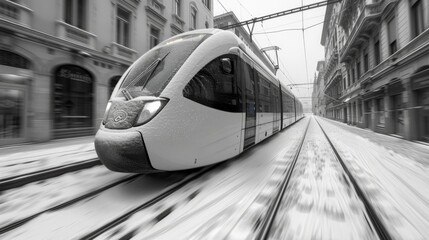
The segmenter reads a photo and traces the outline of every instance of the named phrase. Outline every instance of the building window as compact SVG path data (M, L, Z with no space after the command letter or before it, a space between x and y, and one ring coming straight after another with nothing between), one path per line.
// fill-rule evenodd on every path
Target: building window
M4 65L13 67L26 69L30 69L31 64L30 61L23 57L15 53L5 50L0 50L0 65Z
M352 85L355 81L355 72L354 67L351 71L351 83Z
M129 34L130 26L130 19L131 13L128 11L118 6L117 11L117 25L116 23L117 30L116 34L117 34L116 40L118 44L128 47L130 46L130 32Z
M6 88L0 84L0 140L6 139L17 138L23 137L24 121L25 116L23 111L25 106L25 93L23 90L19 89Z
M177 16L181 16L181 0L174 0L174 12Z
M93 82L92 75L84 69L80 67L72 65L64 65L57 69L55 73L54 86L54 91L53 95L54 99L54 129L61 129L89 127L92 127L93 101L92 97L93 91Z
M351 84L351 73L350 75L351 70L347 70L347 83L345 87L346 88L350 86Z
M152 26L151 25L150 32L150 48L152 48L159 44L160 36L160 31L159 29Z
M369 59L367 50L365 50L364 57L364 72L366 73L369 69Z
M359 80L361 75L361 70L360 72L361 68L361 64L359 59L356 64L356 69L357 79L355 80Z
M389 49L390 55L396 52L397 50L396 32L396 24L395 19L393 16L388 22L388 33Z
M203 4L210 10L211 10L210 5L210 0L202 0Z
M69 24L77 27L81 29L86 29L86 1L84 0L65 0L64 4L64 21Z
M196 29L197 27L197 10L195 8L191 7L191 20L190 25L191 29Z
M378 65L379 64L381 60L380 55L380 44L379 40L377 40L374 45L374 51L375 65Z
M362 101L360 100L359 99L357 107L358 109L358 121L361 122L362 122L362 116L363 118L362 111Z
M415 37L422 33L424 29L424 23L423 12L424 14L422 0L412 0L411 3L411 15L412 21L411 25L412 25L413 36Z
M384 98L379 98L377 99L376 100L376 116L377 124L380 125L384 125L385 121L384 114Z

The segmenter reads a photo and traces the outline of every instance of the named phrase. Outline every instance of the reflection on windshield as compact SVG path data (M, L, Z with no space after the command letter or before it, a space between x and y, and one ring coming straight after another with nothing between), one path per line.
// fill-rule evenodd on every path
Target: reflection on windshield
M207 34L192 34L179 37L174 37L165 41L139 58L131 67L129 71L122 81L120 82L121 86L113 96L120 97L124 97L128 100L140 96L159 96L171 79L180 68L193 51L210 35Z

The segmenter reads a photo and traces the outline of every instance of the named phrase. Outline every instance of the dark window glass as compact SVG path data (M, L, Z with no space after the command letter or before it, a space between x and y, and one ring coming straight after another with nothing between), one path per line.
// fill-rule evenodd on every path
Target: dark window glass
M128 11L120 7L117 8L117 12L116 27L117 27L116 31L116 41L117 43L122 45L128 47L130 46L129 33L130 21L130 17L131 13Z
M388 23L388 28L389 46L390 54L392 54L396 52L397 50L396 31L396 25L395 18L392 18Z
M423 19L424 13L422 2L422 0L417 0L412 3L411 10L412 14L411 15L412 19L413 33L414 37L418 36L419 34L423 32L424 28L424 17Z
M187 98L204 105L220 110L232 112L238 112L242 111L241 100L241 91L240 84L237 83L236 70L236 61L237 57L233 55L226 55L215 59L208 64L195 75L183 90L183 95ZM226 68L224 62L228 61L232 64Z
M65 0L64 5L64 21L69 24L77 27L83 29L85 29L86 19L86 1L84 0Z
M160 30L154 27L151 27L150 30L150 48L152 48L159 44L160 32Z
M159 96L172 78L182 65L192 53L210 34L190 34L188 35L174 37L161 43L156 47L152 49L139 58L129 69L127 74L120 83L121 87L113 94L117 97L124 97L123 92L125 90L130 93L131 97L146 96Z
M111 77L109 84L109 97L110 97L116 85L120 79L120 76L116 76L112 78Z
M174 0L174 12L177 16L181 16L181 1L179 0Z
M369 69L369 62L368 53L365 53L364 56L364 72L367 72Z
M271 85L269 81L262 75L258 73L258 77L259 79L258 83L259 87L259 95L258 93L259 100L258 98L259 102L258 112L273 112L271 101L271 94L270 96L271 89Z
M82 127L92 127L92 118L93 104L92 100L93 86L93 82L91 74L84 69L73 65L65 65L57 69L55 76L54 91L53 98L54 96L54 125L55 129L77 128Z
M356 65L357 80L359 80L361 75L361 70L360 72L361 64L359 60Z
M0 92L0 140L4 139L13 138L18 138L23 137L22 129L24 128L23 123L24 117L23 113L25 98L24 92L18 89L14 89L4 88L1 85Z
M381 60L380 55L380 44L378 40L377 40L374 45L374 53L375 61L375 65L378 65L379 64Z
M13 67L26 69L30 69L30 61L23 57L15 53L8 51L4 50L0 50L0 65L4 65Z

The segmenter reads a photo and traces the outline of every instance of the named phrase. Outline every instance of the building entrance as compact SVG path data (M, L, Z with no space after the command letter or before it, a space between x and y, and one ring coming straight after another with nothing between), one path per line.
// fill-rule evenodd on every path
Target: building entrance
M0 77L0 145L5 145L14 144L25 141L26 135L26 98L27 94L26 87L21 85L9 84L3 83L1 74Z
M54 80L53 106L54 116L54 138L62 138L89 135L94 134L93 123L93 82L92 75L86 70L78 66L72 65L63 65L56 70Z
M404 111L402 107L402 96L403 95L400 94L392 96L393 107L392 114L394 124L394 133L401 136L404 136L404 126L405 128L404 121Z
M418 121L418 125L420 129L417 134L419 134L418 139L422 141L429 142L429 87L426 88L422 89L421 89L417 92L418 106L418 112L417 117Z

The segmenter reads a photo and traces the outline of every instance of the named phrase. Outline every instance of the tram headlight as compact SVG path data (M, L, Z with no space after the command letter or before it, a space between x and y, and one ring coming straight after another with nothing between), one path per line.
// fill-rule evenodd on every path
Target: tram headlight
M159 99L161 100L156 100L148 102L145 103L143 108L142 109L138 118L135 125L141 125L148 122L149 121L158 113L160 112L162 108L166 105L167 101L166 99Z

